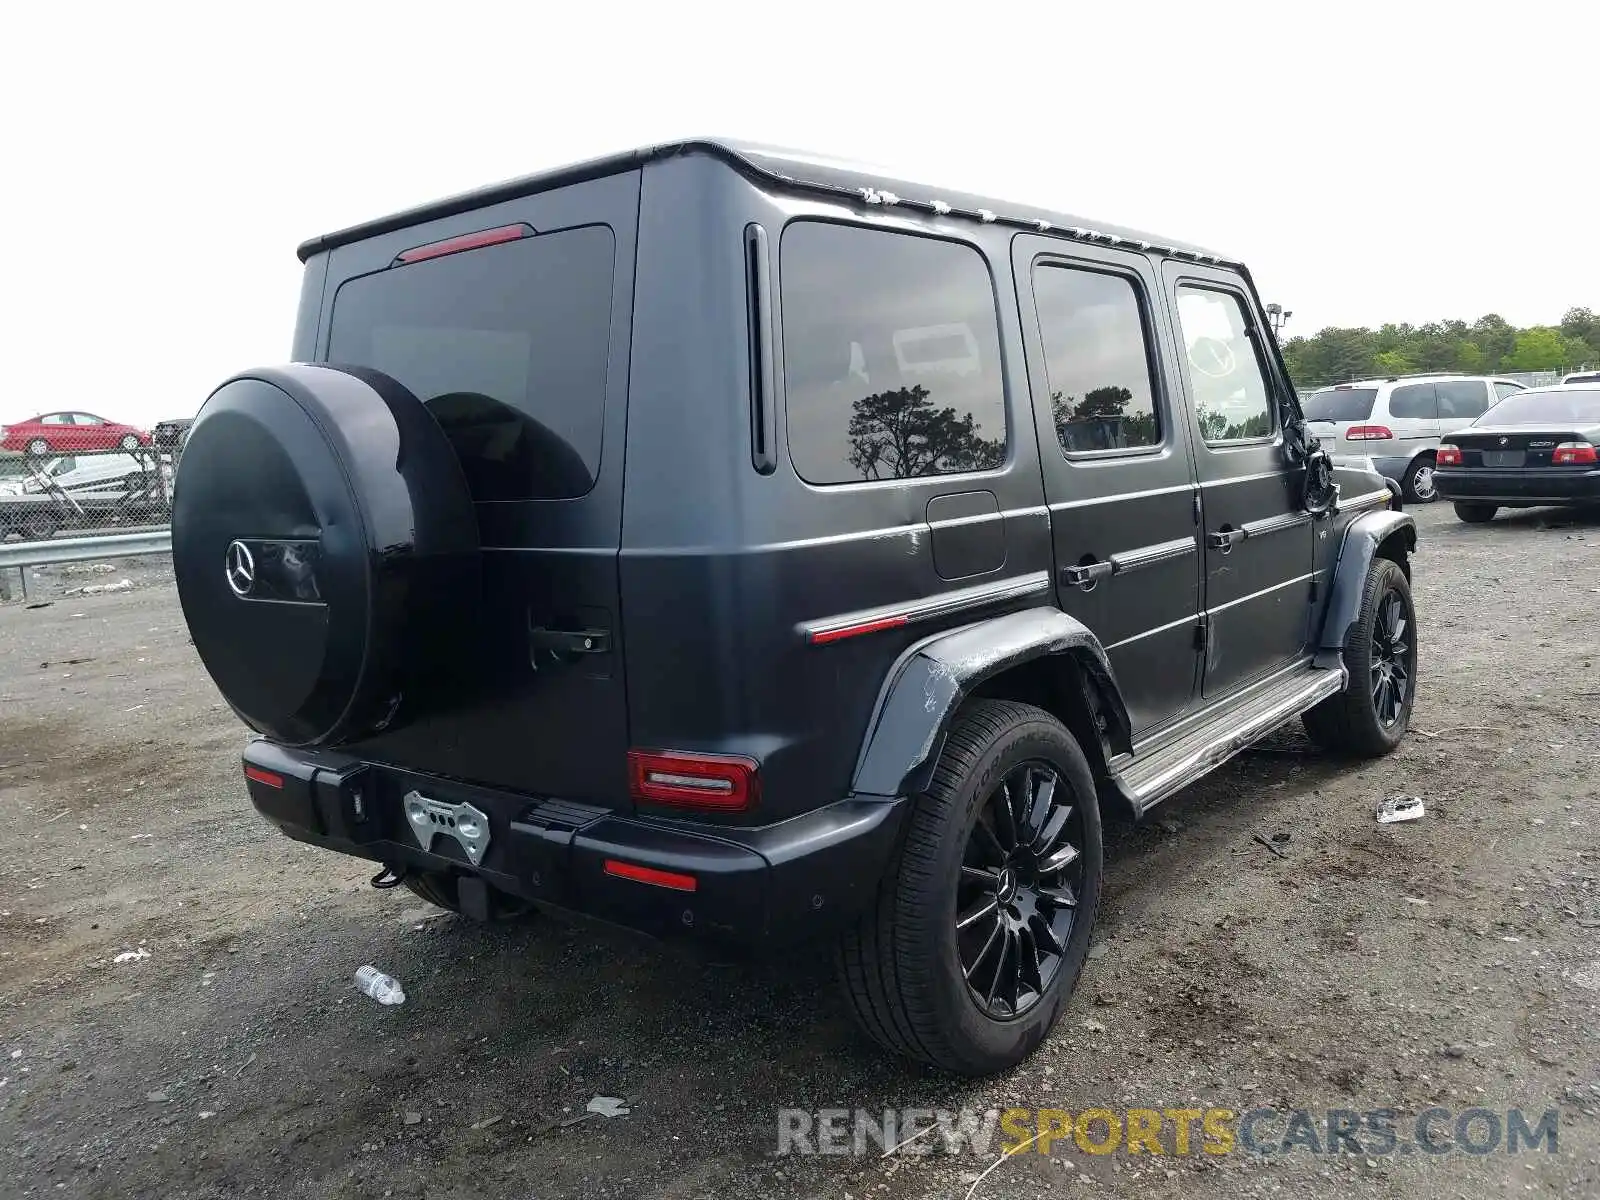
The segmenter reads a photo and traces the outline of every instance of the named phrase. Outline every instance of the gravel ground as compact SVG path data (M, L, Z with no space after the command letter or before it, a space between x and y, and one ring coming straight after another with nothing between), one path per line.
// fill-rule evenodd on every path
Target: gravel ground
M1056 1034L1008 1077L971 1084L920 1072L882 1057L852 1030L821 953L781 964L728 967L552 919L484 928L366 885L372 867L288 842L251 813L237 772L244 732L199 668L163 561L151 559L32 579L35 607L0 605L0 818L15 840L0 861L0 1196L603 1197L1441 1196L1600 1195L1600 838L1594 818L1600 642L1600 519L1531 512L1468 528L1438 505L1424 510L1416 577L1424 662L1413 736L1389 759L1355 766L1322 760L1287 731L1169 803L1150 825L1111 833L1108 889L1094 956ZM851 1156L777 1156L780 1108L1196 1107L1421 1111L1432 1106L1559 1112L1557 1151L1483 1154L1088 1154L1070 1140L999 1162L999 1150ZM351 989L352 972L371 961L404 981L408 1002L383 1009ZM1379 828L1373 803L1399 791L1425 797L1426 818ZM585 1115L595 1094L626 1099L627 1116ZM88 596L67 589L128 578L129 590Z

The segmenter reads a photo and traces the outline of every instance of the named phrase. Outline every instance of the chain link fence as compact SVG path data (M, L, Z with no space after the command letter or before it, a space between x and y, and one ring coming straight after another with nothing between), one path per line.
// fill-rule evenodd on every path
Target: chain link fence
M173 484L182 447L180 442L165 446L155 444L132 447L73 446L67 438L64 445L45 445L0 457L0 541L42 541L62 536L101 535L168 525L170 520Z
M83 591L127 582L120 577L133 565L141 572L170 572L170 560L155 549L170 523L174 482L187 430L186 423L165 423L150 434L111 440L96 437L98 430L71 428L28 430L16 449L0 450L0 601L34 598L67 589Z

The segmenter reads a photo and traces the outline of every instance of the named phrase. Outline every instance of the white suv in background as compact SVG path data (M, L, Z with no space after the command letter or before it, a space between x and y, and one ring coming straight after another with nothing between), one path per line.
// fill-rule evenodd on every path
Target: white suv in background
M1330 453L1370 458L1375 468L1400 484L1406 499L1427 504L1436 498L1433 476L1435 454L1442 432L1471 422L1508 395L1525 390L1524 385L1508 378L1441 373L1355 381L1319 389L1304 401L1303 408L1310 431Z

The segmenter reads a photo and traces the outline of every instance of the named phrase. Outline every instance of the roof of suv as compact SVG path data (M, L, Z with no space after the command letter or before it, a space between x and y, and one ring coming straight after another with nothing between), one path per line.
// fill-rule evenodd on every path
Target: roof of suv
M1388 384L1423 381L1452 380L1483 380L1516 384L1517 380L1491 375L1476 375L1457 372L1430 372L1350 381L1324 385L1316 390L1320 391L1338 389L1361 388L1380 388Z
M1081 240L1110 244L1127 242L1177 257L1238 265L1238 261L1203 248L1101 222L1089 222L1071 215L886 176L870 166L812 153L718 138L696 138L639 148L502 182L432 202L307 240L297 249L301 261L344 244L549 189L634 169L650 161L690 154L712 155L767 186L848 198L854 203L902 207L931 214L1059 233Z

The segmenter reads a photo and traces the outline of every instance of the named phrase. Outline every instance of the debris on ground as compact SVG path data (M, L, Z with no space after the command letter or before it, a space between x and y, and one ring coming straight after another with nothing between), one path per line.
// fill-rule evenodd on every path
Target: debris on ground
M150 952L142 946L135 950L118 953L112 961L117 964L134 961L139 961L151 957Z
M594 1113L610 1118L629 1115L631 1109L627 1102L620 1098L596 1095L589 1101L585 1112Z
M422 1116L421 1112L409 1111L403 1114L403 1123L408 1126L419 1125L422 1121Z
M1416 820L1422 818L1425 812L1422 797L1401 795L1388 798L1379 805L1376 811L1376 819L1379 824L1388 824Z
M1258 833L1253 835L1253 841L1263 846L1280 859L1287 859L1288 857L1286 853L1264 835Z
M131 579L125 578L114 583L89 585L77 589L73 589L69 594L89 596L127 592L133 590L135 585Z
M355 984L358 989L382 1005L390 1006L403 1004L406 998L403 988L398 980L380 971L376 967L369 964L359 968L355 976Z
M498 1123L504 1118L498 1114L472 1123L470 1127L472 1130L479 1131L486 1129Z

